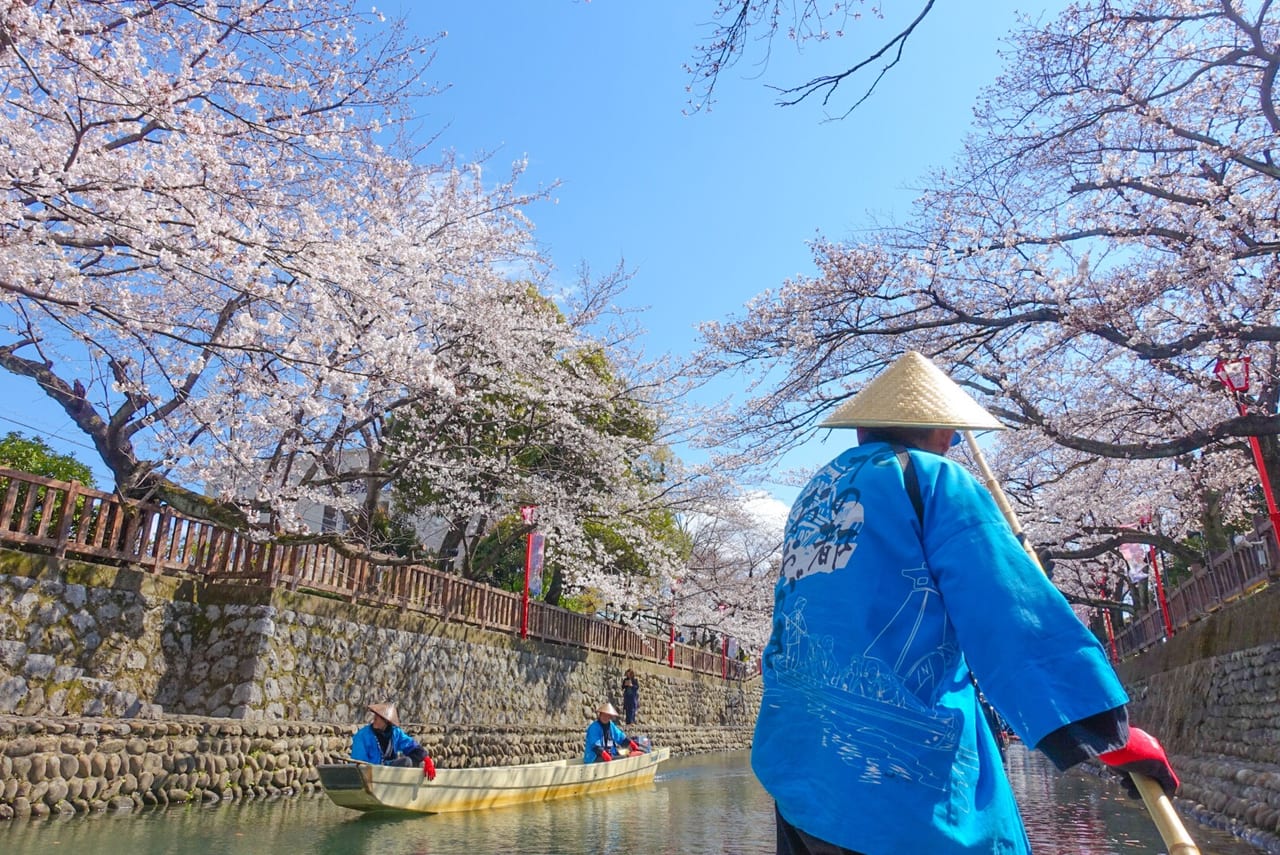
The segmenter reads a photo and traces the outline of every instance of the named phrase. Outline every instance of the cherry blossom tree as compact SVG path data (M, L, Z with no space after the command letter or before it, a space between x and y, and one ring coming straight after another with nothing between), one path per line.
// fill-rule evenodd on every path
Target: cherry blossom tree
M979 104L977 129L953 165L931 174L908 222L877 227L857 240L814 242L815 275L797 278L755 299L740 319L706 325L701 374L742 373L754 382L752 398L722 421L718 436L738 449L740 464L770 458L809 438L825 413L908 348L927 352L1015 430L991 440L991 459L1033 536L1059 555L1092 560L1137 537L1173 550L1188 532L1204 528L1200 514L1210 496L1229 519L1256 509L1257 481L1242 438L1259 436L1272 480L1280 478L1277 355L1277 257L1275 140L1280 126L1274 97L1277 21L1271 3L1228 0L1133 0L1074 4L1052 23L1016 32L1012 63ZM1241 415L1210 372L1217 359L1251 356L1255 378ZM1133 525L1155 510L1162 531L1134 532Z
M538 292L550 270L535 251L525 210L546 193L521 191L523 163L503 169L462 160L411 137L415 98L432 92L425 78L434 46L350 2L4 1L0 46L6 89L0 120L6 188L0 240L0 366L42 388L93 442L121 493L271 534L306 532L299 510L308 503L334 507L355 521L356 544L329 538L338 547L375 552L390 485L416 478L447 499L447 519L495 519L533 501L578 584L607 573L611 557L585 529L602 518L660 565L668 552L647 540L643 517L663 505L657 477L636 477L663 455L661 389L626 351L628 328L609 313L624 276L587 277L553 309ZM616 429L627 418L654 421L648 432ZM514 465L521 453L539 458L524 470ZM502 439L525 436L522 450Z
M395 225L383 212L412 197L421 216L408 229L425 235L432 224L500 208L500 201L471 195L466 172L452 164L421 169L385 156L375 138L393 128L405 95L418 87L415 59L426 46L407 43L394 28L377 40L361 41L358 16L342 5L87 2L70 4L7 2L4 18L6 216L0 238L0 289L7 313L0 365L37 383L93 441L124 495L179 494L165 472L192 459L196 443L218 447L217 461L238 464L262 451L266 433L304 435L308 418L344 390L328 386L362 376L351 315L367 314L368 334L393 341L404 305L383 285L399 259L381 259L368 252L388 243ZM136 443L144 436L161 461L144 460ZM322 330L348 339L318 343Z
M583 336L579 327L598 318L600 289L617 291L625 279L619 269L590 287L585 284L576 291L593 297L567 314L528 285L502 302L507 312L522 319L514 326L523 333L500 343L472 336L457 345L459 381L450 394L405 410L398 418L386 452L397 463L382 470L395 487L398 506L448 522L441 552L467 576L497 581L523 569L522 537L535 526L549 537L547 569L553 574L552 591L568 565L589 561L627 576L644 577L670 564L671 549L661 547L673 523L666 462L671 458L662 434L662 402L654 398L657 388L621 370L612 357L623 352ZM536 522L526 524L512 519L520 506L535 506Z
M782 530L785 518L778 501L760 493L745 493L721 478L718 491L710 489L711 481L705 482L702 496L681 519L690 547L683 574L672 590L675 623L701 632L736 638L750 649L761 650L768 639L776 573L781 557Z

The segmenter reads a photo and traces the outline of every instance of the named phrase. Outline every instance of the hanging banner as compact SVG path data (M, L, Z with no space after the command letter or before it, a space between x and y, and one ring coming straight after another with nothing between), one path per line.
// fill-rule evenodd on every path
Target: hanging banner
M526 563L526 577L528 581L528 591L530 596L536 598L541 596L543 588L543 572L545 537L542 533L529 533Z

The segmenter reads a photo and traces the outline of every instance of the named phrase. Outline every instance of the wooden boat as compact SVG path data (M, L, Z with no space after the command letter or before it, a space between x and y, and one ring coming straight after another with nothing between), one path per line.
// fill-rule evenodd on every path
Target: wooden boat
M324 790L336 805L362 811L400 810L427 813L466 811L548 800L633 787L652 782L658 765L670 757L670 749L663 747L606 762L586 764L579 758L513 766L453 769L439 768L435 780L430 782L419 768L389 767L353 761L344 764L320 765L318 769Z

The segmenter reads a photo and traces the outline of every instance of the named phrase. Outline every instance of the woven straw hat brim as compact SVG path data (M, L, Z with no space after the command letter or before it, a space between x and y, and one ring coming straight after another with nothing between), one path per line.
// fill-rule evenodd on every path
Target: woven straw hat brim
M824 428L889 427L948 428L958 430L1005 430L1004 426L926 357L915 351L908 351L820 424Z
M607 714L613 717L618 717L619 713L617 711L612 705L611 703L605 703L596 709L597 715L603 714Z
M369 705L368 710L380 716L391 724L398 727L400 722L395 704L391 703L380 703Z

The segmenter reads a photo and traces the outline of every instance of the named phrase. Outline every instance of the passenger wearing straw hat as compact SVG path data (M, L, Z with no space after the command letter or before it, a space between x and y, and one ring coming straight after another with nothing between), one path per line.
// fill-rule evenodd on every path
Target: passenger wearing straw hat
M639 745L627 736L615 722L618 713L611 703L605 702L596 709L597 717L587 728L583 761L587 764L602 761L607 762L635 751L641 750Z
M426 751L400 728L398 712L393 702L370 704L367 709L372 715L371 722L356 732L352 741L351 757L356 760L376 765L401 766L409 767L421 764L425 775L431 779L435 778L435 767Z
M801 492L788 519L770 641L763 655L764 691L751 753L754 772L777 803L778 853L1029 853L1030 849L995 741L985 720L971 675L1022 741L1045 752L1061 769L1098 755L1117 768L1135 767L1158 780L1171 795L1178 783L1157 741L1127 723L1125 693L1098 642L1024 551L987 489L960 465L944 457L962 430L1001 430L1001 424L924 356L909 351L825 421L825 427L858 429L858 443L822 469Z

